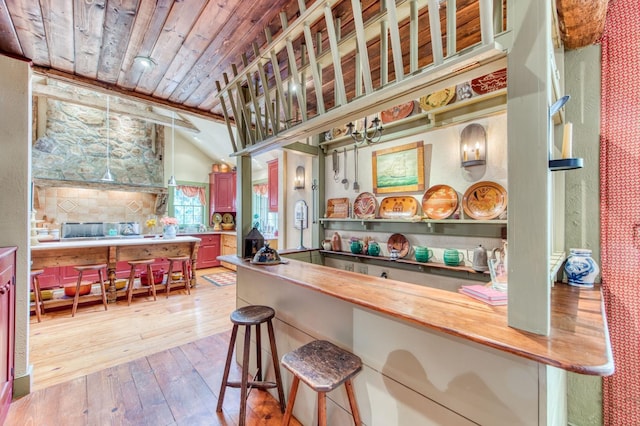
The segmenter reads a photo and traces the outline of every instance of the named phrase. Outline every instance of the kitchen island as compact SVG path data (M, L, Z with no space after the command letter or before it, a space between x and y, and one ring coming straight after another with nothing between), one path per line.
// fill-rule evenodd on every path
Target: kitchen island
M109 284L107 291L107 296L109 304L115 302L117 298L115 284L117 262L141 259L163 258L175 256L190 256L192 264L192 274L189 278L191 285L195 286L195 264L201 239L188 236L180 236L173 239L153 238L114 238L87 240L53 242L36 245L31 247L31 269L40 269L48 267L85 265L103 263L107 264Z
M579 289L558 283L552 290L552 328L549 337L533 334L507 326L507 306L490 306L460 294L408 283L384 279L289 259L287 265L255 265L234 256L223 256L222 260L238 265L237 305L262 304L272 306L277 312L275 324L280 356L314 339L329 340L361 357L364 364L363 371L355 380L356 393L364 423L369 425L446 424L525 424L529 425L566 424L565 371L604 376L613 374L613 363L600 289ZM330 424L350 424L345 395L337 391L330 394ZM294 414L303 424L312 423L315 400L310 393L298 398ZM291 377L285 375L286 388L291 382Z

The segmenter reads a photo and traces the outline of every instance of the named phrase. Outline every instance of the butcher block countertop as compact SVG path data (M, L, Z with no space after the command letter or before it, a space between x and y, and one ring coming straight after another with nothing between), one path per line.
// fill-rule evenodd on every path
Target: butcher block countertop
M507 320L507 306L491 306L461 294L424 286L371 276L290 259L286 263L275 265L255 265L236 256L226 255L218 259L252 270L370 309L413 324L468 340L541 363L577 373L589 375L606 376L613 374L614 367L600 287L589 288L578 288L559 283L552 288L551 302L552 306L551 331L549 336L543 336L509 327Z

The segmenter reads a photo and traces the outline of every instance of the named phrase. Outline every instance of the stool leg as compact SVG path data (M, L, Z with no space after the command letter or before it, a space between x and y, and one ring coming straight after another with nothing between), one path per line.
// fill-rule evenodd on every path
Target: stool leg
M41 322L41 302L39 281L37 276L33 276L32 279L32 289L34 294L35 310L36 315L37 319L37 322Z
M169 296L171 285L173 269L173 261L170 261L169 266L167 278L166 293L166 297L169 298Z
M251 326L245 328L245 333L243 353L243 359L241 383L241 401L239 419L239 426L244 426L246 421L246 410L248 395L248 378L249 370L250 348L250 344Z
M324 392L318 392L318 426L326 426L327 424L326 413L326 393Z
M232 330L225 366L220 390L216 410L217 412L221 412L229 375L230 368L238 329L238 325L234 324Z
M345 387L347 392L348 398L350 405L355 426L361 426L361 420L358 408L355 397L355 393L353 387L352 381L353 380L349 379L345 381Z
M77 282L75 295L74 296L74 300L72 308L72 317L74 317L77 309L79 299L80 287L82 279L83 273L82 271L79 271Z
M103 304L106 312L107 308L107 301L105 285L103 273L104 272L100 269L98 272L99 281L101 289L102 299Z
M191 289L190 279L189 262L187 261L183 261L182 264L182 271L183 279L185 283L185 287L187 291L188 295L190 295L190 287Z
M287 407L283 417L282 426L288 426L292 416L292 413L295 402L296 397L300 378L294 375L289 395Z
M128 284L127 291L127 297L128 305L130 305L132 300L133 289L136 270L136 266L135 265L131 265L131 267Z
M155 302L157 300L156 296L156 292L155 279L153 273L151 264L147 264L147 276L149 277L153 277L151 283L151 291Z
M284 412L285 408L285 403L284 394L281 375L279 359L278 357L276 343L273 325L271 320L268 320L267 323L271 351L274 368L275 379L277 387L281 411Z
M261 325L257 323L256 328L256 358L257 372L254 380L258 381L262 381L262 372L261 339Z

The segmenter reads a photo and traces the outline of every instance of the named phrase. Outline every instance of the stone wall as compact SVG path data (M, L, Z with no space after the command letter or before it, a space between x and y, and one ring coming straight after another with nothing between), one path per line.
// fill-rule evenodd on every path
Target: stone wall
M32 172L34 178L87 182L99 182L107 167L107 142L106 111L76 105L54 100L46 100L46 127L43 133L38 135L33 147L32 160ZM164 138L163 127L149 122L124 115L109 113L109 158L111 171L116 183L156 186L163 186L164 178L163 166Z

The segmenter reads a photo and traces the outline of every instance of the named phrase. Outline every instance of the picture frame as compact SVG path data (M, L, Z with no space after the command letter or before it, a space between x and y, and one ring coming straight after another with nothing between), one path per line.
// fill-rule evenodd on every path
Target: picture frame
M377 194L424 191L425 187L425 170L424 143L421 141L384 149L372 152L372 172L373 192Z

